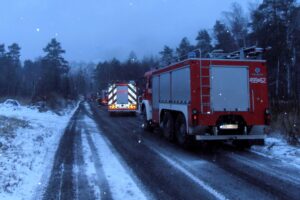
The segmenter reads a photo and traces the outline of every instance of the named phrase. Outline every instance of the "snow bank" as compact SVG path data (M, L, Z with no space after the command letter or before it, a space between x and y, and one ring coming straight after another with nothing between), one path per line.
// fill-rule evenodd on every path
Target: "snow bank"
M46 184L47 179L42 180L42 176L45 169L51 167L55 151L57 147L61 136L71 117L76 109L72 108L65 109L64 115L60 116L50 111L41 113L37 108L32 108L24 106L7 104L0 104L0 199L31 199L35 194L35 190L40 185Z
M292 146L287 143L285 139L279 136L272 136L274 137L269 137L265 139L266 146L253 146L251 149L252 152L271 158L274 158L290 164L300 168L300 147Z

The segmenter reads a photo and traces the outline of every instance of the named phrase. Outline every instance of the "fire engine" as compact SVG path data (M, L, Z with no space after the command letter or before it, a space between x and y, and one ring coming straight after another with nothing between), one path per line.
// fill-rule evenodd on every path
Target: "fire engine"
M101 105L107 105L108 101L108 94L107 90L101 90L101 93L97 96L99 96L98 100L98 104Z
M128 112L135 114L137 110L137 89L136 85L134 81L130 81L129 83L115 83L110 85L108 91L108 110L112 116L113 113Z
M270 117L268 106L268 94L266 61L262 59L262 55L267 49L252 47L242 49L242 50L226 54L218 52L212 52L208 58L198 58L194 56L170 65L166 67L150 71L145 74L146 83L146 87L141 104L141 113L143 117L143 122L142 126L145 130L149 130L155 127L159 127L164 137L170 140L176 140L181 145L185 147L190 145L192 141L233 141L237 144L247 147L254 143L263 143Z

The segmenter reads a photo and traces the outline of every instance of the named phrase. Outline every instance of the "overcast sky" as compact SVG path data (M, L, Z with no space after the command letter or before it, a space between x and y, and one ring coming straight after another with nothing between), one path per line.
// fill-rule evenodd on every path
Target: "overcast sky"
M248 11L248 2L256 2L259 0L129 0L19 0L0 0L0 43L10 44L16 42L22 47L22 60L27 59L33 59L44 54L42 50L51 39L55 37L61 42L63 47L67 52L65 56L69 61L97 61L116 57L120 59L124 59L128 57L130 51L133 50L140 57L147 55L156 55L166 44L174 48L184 36L187 36L193 44L197 33L201 29L205 28L210 29L214 24L216 20L222 18L222 11L229 10L232 3L236 1L242 5Z

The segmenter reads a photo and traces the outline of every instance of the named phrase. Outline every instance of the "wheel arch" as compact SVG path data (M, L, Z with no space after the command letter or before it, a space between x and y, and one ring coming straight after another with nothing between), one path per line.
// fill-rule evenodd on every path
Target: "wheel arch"
M174 118L175 121L177 117L180 114L182 114L185 119L187 129L187 133L189 133L188 110L188 106L186 105L172 105L172 108L168 105L161 104L160 107L159 120L159 124L163 118L165 112L167 111L171 112L171 113Z
M143 100L142 103L141 111L142 113L145 108L147 120L152 120L152 110L149 100Z

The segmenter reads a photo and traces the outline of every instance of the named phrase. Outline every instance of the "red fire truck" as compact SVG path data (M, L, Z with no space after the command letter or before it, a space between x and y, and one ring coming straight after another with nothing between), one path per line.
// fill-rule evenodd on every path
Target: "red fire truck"
M111 114L123 112L129 112L135 114L137 110L137 90L136 85L134 81L130 81L129 83L115 83L110 85L108 91L108 110Z
M160 128L165 138L172 140L176 139L179 144L183 146L188 146L192 140L205 141L223 141L232 140L236 143L247 147L253 143L263 143L267 126L270 118L268 106L267 70L266 61L261 59L265 49L252 47L228 54L212 53L209 58L188 58L184 60L156 70L150 71L145 74L146 82L146 87L141 105L141 111L144 121L142 125L144 129L150 129L156 126Z
M98 99L98 104L101 105L107 105L108 103L108 94L107 90L101 90L101 93L99 93L98 97L97 101Z

